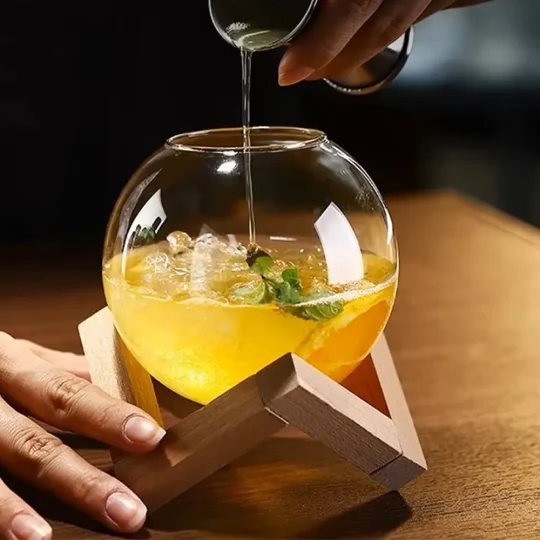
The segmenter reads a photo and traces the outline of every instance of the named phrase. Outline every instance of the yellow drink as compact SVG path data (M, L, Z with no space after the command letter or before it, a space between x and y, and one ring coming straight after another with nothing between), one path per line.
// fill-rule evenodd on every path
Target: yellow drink
M370 253L364 253L365 275L362 281L346 288L327 285L324 257L317 249L288 243L284 249L267 250L275 261L274 276L291 266L297 269L303 291L324 290L316 299L293 306L280 306L276 302L255 303L262 277L249 269L244 255L215 241L202 249L173 255L167 242L132 250L128 255L114 257L104 268L105 293L119 332L127 347L147 371L163 384L179 394L202 404L206 404L287 352L294 352L338 382L347 377L368 354L385 326L394 301L397 265ZM339 309L329 315L328 305L338 305ZM264 247L272 243L261 240Z

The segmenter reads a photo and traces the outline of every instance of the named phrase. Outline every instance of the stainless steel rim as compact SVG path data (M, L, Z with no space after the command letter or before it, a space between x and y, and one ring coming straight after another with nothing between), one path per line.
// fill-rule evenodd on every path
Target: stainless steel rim
M338 83L329 79L323 79L327 84L335 90L342 93L350 95L365 95L373 93L392 82L400 73L403 69L412 51L414 40L414 30L411 26L404 35L404 41L402 49L393 68L386 77L367 86L355 87L349 87Z

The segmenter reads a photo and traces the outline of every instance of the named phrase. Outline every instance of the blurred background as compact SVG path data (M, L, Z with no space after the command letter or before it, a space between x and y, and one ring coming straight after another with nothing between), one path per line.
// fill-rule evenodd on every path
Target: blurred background
M376 95L340 100L338 113L334 110L324 122L328 131L360 160L385 192L449 188L458 190L495 206L535 225L540 225L540 45L540 3L536 0L497 0L477 7L453 10L438 14L416 26L416 42L409 63L392 86ZM364 101L357 107L350 107L351 99ZM369 141L373 136L376 140L375 146Z
M0 220L4 241L65 237L93 239L96 251L101 249L106 223L123 186L141 163L171 135L193 130L241 124L240 63L238 51L224 42L211 23L206 2L183 3L176 0L95 2L81 12L77 4L21 2L13 3L0 19L0 150L3 195L0 199ZM415 47L405 70L390 87L374 95L359 97L342 95L319 81L281 89L277 83L277 67L283 51L255 54L253 70L252 124L297 125L322 129L365 167L385 195L450 188L480 199L534 225L540 225L540 31L540 2L536 0L495 0L479 6L442 12L417 25Z

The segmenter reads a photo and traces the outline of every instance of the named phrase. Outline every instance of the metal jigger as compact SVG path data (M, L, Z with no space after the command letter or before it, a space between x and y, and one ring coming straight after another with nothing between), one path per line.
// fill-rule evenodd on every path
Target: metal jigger
M209 8L212 21L218 32L227 42L236 47L256 52L274 49L287 45L294 40L311 20L319 4L319 0L209 0ZM383 51L358 69L339 80L324 80L335 90L352 95L363 95L375 92L390 83L403 69L411 53L415 31L411 27L403 36L390 45Z

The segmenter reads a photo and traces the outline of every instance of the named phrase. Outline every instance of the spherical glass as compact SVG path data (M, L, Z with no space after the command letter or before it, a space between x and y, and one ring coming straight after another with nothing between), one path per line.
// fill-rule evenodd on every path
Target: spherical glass
M370 178L354 159L320 132L306 128L250 128L250 153L244 152L242 128L189 133L172 137L140 166L122 192L108 225L103 260L103 280L107 302L122 340L141 365L157 380L181 395L204 405L283 355L292 351L337 381L342 382L369 353L388 321L395 297L398 271L397 247L391 219L379 192ZM246 168L252 170L255 228L250 232L249 199L246 195Z

